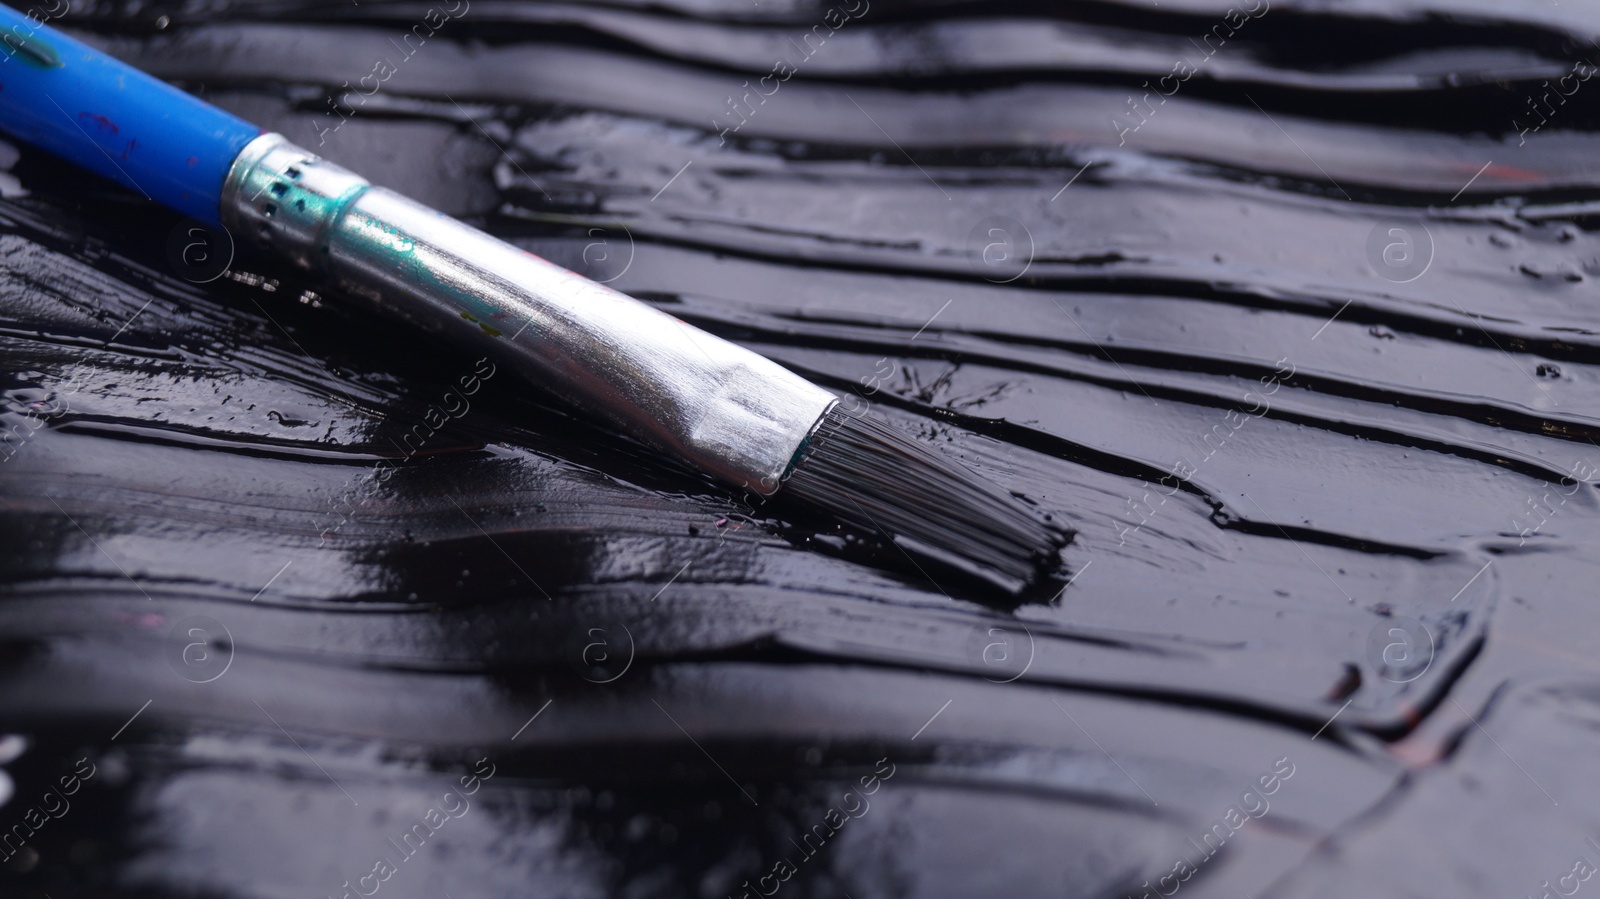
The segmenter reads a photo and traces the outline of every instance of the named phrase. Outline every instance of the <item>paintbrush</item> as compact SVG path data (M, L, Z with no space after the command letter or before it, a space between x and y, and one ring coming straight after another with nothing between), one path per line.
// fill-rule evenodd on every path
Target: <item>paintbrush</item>
M485 350L532 382L727 484L761 497L781 496L808 505L938 567L980 580L1016 600L1056 573L1069 534L994 485L869 416L864 403L846 407L833 393L758 355L421 205L51 29L38 9L27 15L0 7L0 129L258 247L303 273L332 284L334 293L404 319L436 335Z

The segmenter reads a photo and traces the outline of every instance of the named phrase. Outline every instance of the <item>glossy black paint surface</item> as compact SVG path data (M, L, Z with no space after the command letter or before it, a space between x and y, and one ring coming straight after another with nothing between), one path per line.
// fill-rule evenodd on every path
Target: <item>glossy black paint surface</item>
M1593 813L1594 549L1600 536L1596 208L1600 87L1569 78L1566 102L1540 100L1592 50L1593 16L1573 4L1273 3L1215 45L1228 3L908 4L694 2L581 6L529 3L308 5L76 5L61 22L127 60L382 182L863 398L907 434L983 473L1078 532L1065 554L1072 580L1054 601L997 613L975 588L929 579L890 548L778 504L759 507L584 421L475 358L363 313L244 249L214 281L177 218L21 147L0 201L0 422L10 429L0 488L0 733L9 792L0 825L35 831L1 872L6 895L95 896L521 896L945 896L1534 895L1600 852ZM394 70L369 96L329 113L330 91L358 90L381 58ZM1181 58L1204 64L1166 100L1143 97ZM798 70L760 103L743 98L782 58ZM401 39L432 14L443 23L406 59ZM802 35L845 17L808 59ZM427 840L408 858L402 837L422 821Z

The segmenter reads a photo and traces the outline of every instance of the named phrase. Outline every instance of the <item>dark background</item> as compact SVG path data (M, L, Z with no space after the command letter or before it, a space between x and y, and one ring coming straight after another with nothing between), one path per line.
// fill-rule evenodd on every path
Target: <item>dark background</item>
M1270 2L999 3L767 0L295 4L294 2L74 3L51 23L370 177L867 400L896 426L1072 525L1064 592L1009 614L971 587L929 581L890 550L776 504L759 507L575 415L505 372L484 378L474 358L348 308L336 293L213 235L197 253L189 224L20 145L0 153L0 548L0 832L4 896L243 896L592 897L854 896L1513 896L1600 889L1600 724L1594 550L1600 537L1600 313L1596 309L1600 18L1577 2ZM856 810L812 855L799 842L839 807ZM466 380L471 410L437 429L438 411ZM399 841L423 821L424 846L406 859Z

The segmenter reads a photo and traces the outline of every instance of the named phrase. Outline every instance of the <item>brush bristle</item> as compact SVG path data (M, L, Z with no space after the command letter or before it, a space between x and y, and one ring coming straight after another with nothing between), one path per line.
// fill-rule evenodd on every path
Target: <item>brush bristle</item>
M1070 540L1070 533L1045 521L1012 496L922 446L912 442L881 422L834 406L825 415L784 484L781 492L819 507L860 528L885 536L912 554L926 556L991 584L1016 599L1060 568L1059 551Z

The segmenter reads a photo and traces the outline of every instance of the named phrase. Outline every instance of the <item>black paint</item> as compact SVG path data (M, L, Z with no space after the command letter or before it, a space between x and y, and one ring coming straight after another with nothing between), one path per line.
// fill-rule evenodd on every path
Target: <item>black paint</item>
M1120 145L1110 120L1228 12L1229 4L881 4L845 26L733 134L726 100L771 70L775 43L821 22L829 4L725 2L589 6L480 2L429 40L321 148L334 160L748 346L864 402L933 452L978 472L1075 531L1060 600L1001 615L971 585L933 584L881 544L737 497L495 374L387 480L370 475L475 369L475 359L342 308L337 296L245 254L223 279L194 285L167 258L175 218L24 148L0 209L0 421L27 434L0 465L0 729L28 736L0 822L12 827L79 758L99 767L37 836L34 868L1 872L8 896L338 895L483 758L496 771L379 895L729 896L768 872L850 787L885 759L896 771L779 896L1137 896L1191 862L1183 896L1402 894L1535 895L1586 854L1590 603L1600 503L1586 479L1598 466L1594 85L1585 84L1520 145L1511 121L1583 55L1592 27L1576 4L1273 3ZM314 147L331 90L358 78L431 8L424 3L309 7L275 0L226 6L75 5L69 23L127 59ZM1193 845L1283 759L1296 771L1213 857ZM1415 281L1382 278L1386 229L1427 229L1433 262ZM1016 252L984 259L996 226Z

